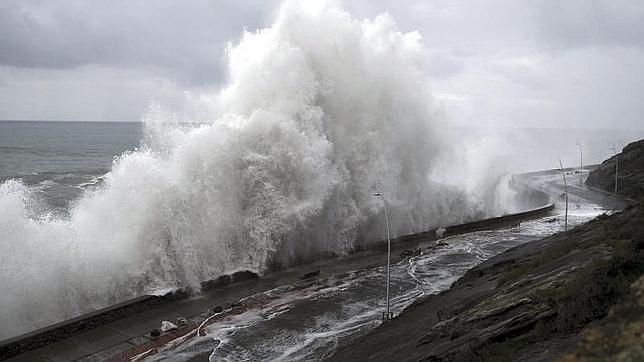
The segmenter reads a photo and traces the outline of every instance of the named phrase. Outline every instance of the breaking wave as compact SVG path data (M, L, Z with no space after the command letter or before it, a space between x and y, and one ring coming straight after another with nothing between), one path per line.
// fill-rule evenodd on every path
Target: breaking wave
M275 264L286 265L327 253L345 254L365 240L383 237L382 200L371 195L375 191L384 193L394 234L408 233L483 216L497 201L480 196L500 189L495 183L479 188L433 180L439 155L450 147L443 138L443 124L428 92L424 60L428 58L418 33L400 33L389 14L358 22L334 1L303 5L296 1L284 3L272 27L245 33L237 44L228 46L228 85L216 94L201 96L194 118L199 124L176 124L177 116L153 105L145 117L146 135L138 150L119 156L98 187L84 191L63 218L49 212L26 185L12 179L0 184L0 268L1 274L0 319L11 322L13 331L2 330L0 336L20 332L161 288L192 287L224 273L246 270L262 273Z

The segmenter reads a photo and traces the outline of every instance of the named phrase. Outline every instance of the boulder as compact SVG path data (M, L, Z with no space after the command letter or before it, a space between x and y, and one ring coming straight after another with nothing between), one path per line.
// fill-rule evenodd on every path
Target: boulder
M161 330L162 332L166 332L177 329L179 327L173 323L169 321L162 321L161 326Z

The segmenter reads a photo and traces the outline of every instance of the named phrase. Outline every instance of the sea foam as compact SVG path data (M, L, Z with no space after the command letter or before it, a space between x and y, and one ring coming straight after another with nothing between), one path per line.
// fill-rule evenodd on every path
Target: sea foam
M381 15L372 20L355 20L337 2L306 3L290 1L283 4L272 27L244 33L239 43L227 45L228 83L221 91L199 98L199 112L178 117L153 105L145 117L146 135L139 149L119 156L99 186L87 190L70 208L68 217L53 216L44 209L28 187L13 179L0 185L0 269L1 273L0 320L13 327L0 331L2 338L148 292L177 287L198 288L200 282L242 269L262 273L275 264L284 266L328 253L345 254L366 240L383 237L382 213L383 199L372 197L371 192L383 192L394 234L409 233L484 216L493 205L476 196L502 189L493 184L479 191L432 180L438 158L449 146L443 137L444 124L430 96L425 68L428 55L418 32L400 33L390 15ZM199 125L176 125L176 121L195 117Z

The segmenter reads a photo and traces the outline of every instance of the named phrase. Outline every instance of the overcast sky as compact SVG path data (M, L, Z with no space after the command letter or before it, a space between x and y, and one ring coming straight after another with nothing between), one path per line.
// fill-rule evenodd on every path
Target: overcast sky
M388 11L403 32L418 30L430 52L431 89L453 123L461 125L494 126L644 129L644 0L572 1L566 0L518 1L513 0L467 1L441 0L354 0L344 2L347 8L357 19L370 18ZM125 0L97 1L75 0L1 0L0 5L0 119L115 121L139 121L152 99L170 107L182 103L185 92L212 91L223 84L223 51L227 40L237 41L244 28L251 30L270 25L279 1L200 0L174 1L159 0L137 1Z

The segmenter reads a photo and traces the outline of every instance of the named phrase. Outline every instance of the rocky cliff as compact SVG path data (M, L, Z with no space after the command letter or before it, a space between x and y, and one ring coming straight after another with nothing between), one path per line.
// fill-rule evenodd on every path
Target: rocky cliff
M596 169L590 172L585 184L610 192L614 192L616 165L616 160L618 165L618 176L617 180L618 186L618 195L626 196L635 199L639 199L644 198L644 140L640 140L629 144L618 154L606 160Z

